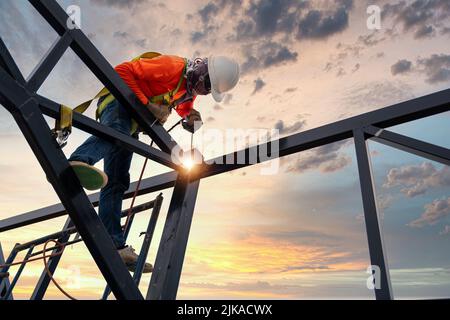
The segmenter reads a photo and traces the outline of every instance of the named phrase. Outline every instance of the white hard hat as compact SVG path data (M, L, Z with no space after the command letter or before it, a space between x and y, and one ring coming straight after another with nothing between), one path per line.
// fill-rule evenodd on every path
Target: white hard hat
M208 59L208 71L211 83L211 93L213 97L216 102L221 102L223 98L223 94L228 91L234 88L239 80L239 76L240 72L238 63L233 60L223 56L210 56Z

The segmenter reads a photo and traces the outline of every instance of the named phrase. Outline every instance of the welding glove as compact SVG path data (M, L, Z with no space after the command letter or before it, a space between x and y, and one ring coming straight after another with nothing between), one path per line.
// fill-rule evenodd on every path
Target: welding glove
M201 127L203 123L201 117L200 113L194 109L192 109L187 117L182 121L182 125L184 129L193 134L196 131Z
M149 102L146 107L148 108L148 109L163 126L165 122L166 122L170 114L170 109L168 105L159 105Z
M187 117L187 124L190 126L194 126L195 121L196 122L200 122L196 125L199 127L203 124L202 120L201 115L197 110L193 109L192 109Z

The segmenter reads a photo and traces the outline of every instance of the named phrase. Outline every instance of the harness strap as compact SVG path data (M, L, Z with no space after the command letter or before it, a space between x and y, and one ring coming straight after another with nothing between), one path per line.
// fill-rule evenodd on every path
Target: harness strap
M67 144L67 140L72 130L72 126L73 110L69 107L64 105L60 105L59 113L59 117L55 121L55 126L52 132L57 141L61 148L62 148Z

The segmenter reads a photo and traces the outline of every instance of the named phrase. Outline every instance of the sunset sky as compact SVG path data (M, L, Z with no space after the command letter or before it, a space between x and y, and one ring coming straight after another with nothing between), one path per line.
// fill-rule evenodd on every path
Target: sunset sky
M60 6L78 5L81 10L81 28L113 66L147 51L154 51L191 58L213 54L231 56L240 63L242 74L237 86L219 106L210 96L197 98L195 108L201 112L205 124L194 140L195 145L207 129L279 129L282 137L403 101L450 88L450 2L446 0L357 1L353 0L210 0L169 1L135 0L60 0ZM367 268L370 264L353 142L348 140L284 158L276 175L260 175L264 164L201 180L178 296L179 299L319 299L334 298L374 299L373 293L366 288ZM380 215L395 298L450 297L450 170L446 166L371 142L370 146ZM0 107L0 141L2 148L0 159L0 219L60 202L10 114ZM58 36L26 0L1 0L0 5L0 35L12 53L24 75L28 76ZM38 93L73 107L94 96L102 85L69 49ZM97 299L102 293L105 282L84 245L79 244L67 249L55 276L70 293L78 298ZM450 148L449 112L389 129L429 142ZM16 242L25 242L61 229L64 217L0 234L0 242L6 256ZM42 268L42 262L35 262L27 266L15 290L15 298L29 298ZM172 190L165 190L163 208L149 254L149 261L153 264ZM142 240L137 234L145 230L149 215L144 212L135 220L128 243L139 249ZM367 24L369 4L381 7L381 30L369 30ZM75 129L64 152L68 156L88 135ZM172 135L184 148L189 148L190 136L178 127ZM216 140L205 153L205 159L223 154L222 144ZM132 181L137 180L144 158L135 155L132 166ZM145 177L168 171L165 167L152 163L147 169ZM50 285L47 298L63 298L54 286ZM150 278L144 275L141 285L144 295ZM153 199L156 194L139 197L138 204ZM173 114L165 126L169 127L179 119ZM94 106L86 113L93 118Z

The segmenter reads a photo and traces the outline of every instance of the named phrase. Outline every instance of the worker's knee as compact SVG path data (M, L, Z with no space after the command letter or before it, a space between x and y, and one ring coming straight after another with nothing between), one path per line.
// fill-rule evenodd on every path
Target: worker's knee
M130 185L130 176L131 175L128 174L124 175L118 175L120 176L114 175L108 176L108 185L107 187L113 188L117 190L124 191L128 190L128 189Z

